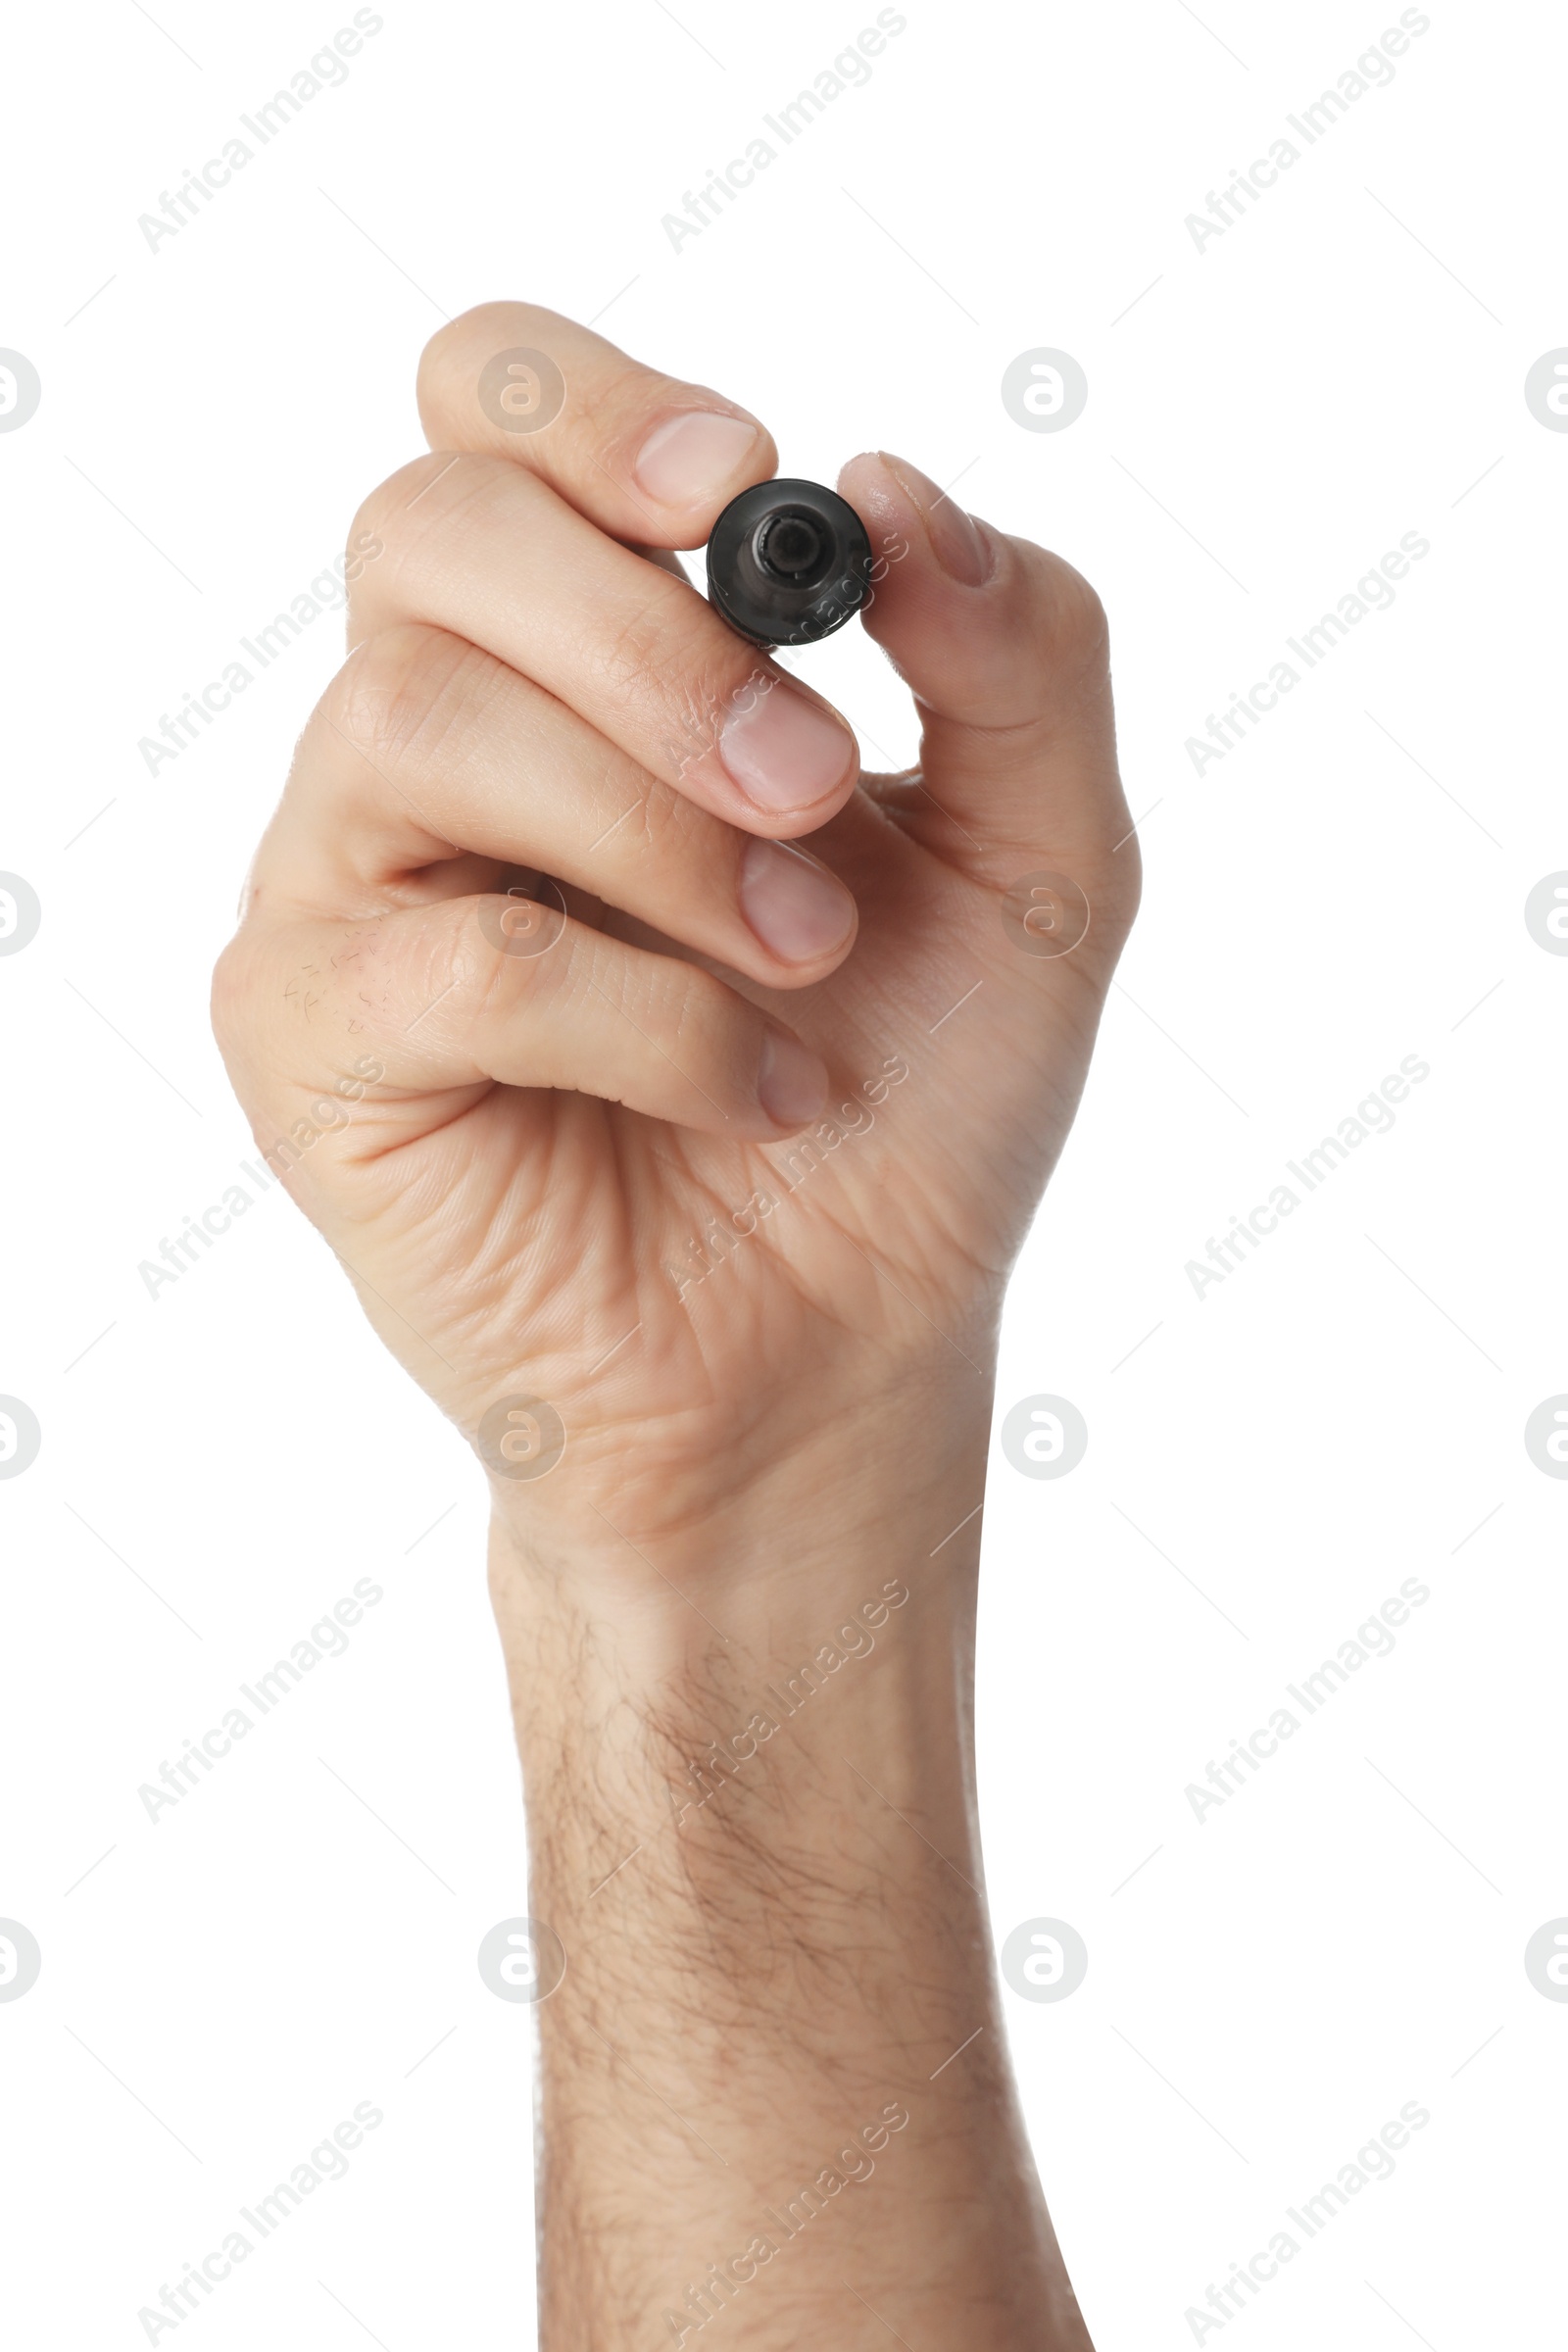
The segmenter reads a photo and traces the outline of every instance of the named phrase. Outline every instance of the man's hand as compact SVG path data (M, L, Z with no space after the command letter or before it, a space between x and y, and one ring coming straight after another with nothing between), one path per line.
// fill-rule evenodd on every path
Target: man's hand
M970 2342L1020 2352L1086 2344L1032 2178L1002 2057L974 1846L967 1679L994 1331L1006 1272L1076 1107L1104 992L1137 899L1137 852L1116 772L1103 618L1092 591L1061 560L967 517L904 461L860 456L839 477L879 558L866 624L916 696L923 741L916 773L863 775L849 724L790 673L728 631L664 551L699 547L727 501L779 469L766 429L715 393L658 374L548 311L495 304L454 321L425 352L418 396L431 447L368 500L352 536L351 656L310 721L216 982L216 1026L258 1142L344 1263L377 1331L480 1448L497 1494L494 1580L528 1783L536 1910L562 1938L568 1969L545 2021L545 2340L549 2349L682 2342L719 2318L735 2345ZM520 349L548 355L565 385L559 414L514 432L478 396L487 365ZM848 2156L892 2106L907 2114L862 2182ZM795 2189L815 2179L819 2212L792 2221Z
M290 1187L353 1274L372 1323L443 1407L472 1434L498 1398L531 1395L560 1414L573 1468L528 1501L578 1526L593 1501L645 1532L701 1519L940 1350L961 1379L984 1355L1004 1278L1076 1105L1105 984L1136 899L1136 848L1116 775L1103 620L1093 593L1061 561L967 518L909 466L862 456L840 478L880 558L868 626L917 695L925 735L916 775L861 775L851 729L822 700L731 633L694 590L632 550L697 547L725 502L777 467L769 434L716 395L638 367L598 337L547 312L497 304L460 318L426 351L419 399L433 448L370 497L357 520L351 656L310 721L217 980L218 1033L262 1148L343 1121L290 1169ZM511 347L545 349L564 375L565 405L545 430L512 433L490 421L475 393L485 363ZM1078 904L1008 906L1009 887L1039 871L1066 876L1088 902L1088 933L1069 955L1036 954ZM536 908L500 896L518 868L557 879Z

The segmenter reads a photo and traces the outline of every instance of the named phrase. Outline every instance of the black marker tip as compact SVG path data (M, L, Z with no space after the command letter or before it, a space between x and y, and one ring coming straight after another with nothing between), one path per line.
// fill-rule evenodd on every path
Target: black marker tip
M781 478L750 487L729 504L716 519L707 549L708 593L715 610L740 634L761 647L807 645L827 637L856 614L869 598L873 558L868 533L857 513L834 491L803 479Z

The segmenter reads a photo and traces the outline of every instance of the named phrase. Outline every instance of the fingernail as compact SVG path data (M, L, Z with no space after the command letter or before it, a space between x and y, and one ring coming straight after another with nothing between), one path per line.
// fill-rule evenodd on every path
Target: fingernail
M854 898L838 879L812 857L790 844L753 838L743 855L738 881L738 898L747 922L769 953L785 961L810 961L842 944L853 926L856 913Z
M857 757L855 739L835 713L782 682L730 714L719 737L718 751L725 770L758 807L774 814L807 808L826 796L852 772Z
M671 413L656 423L643 440L633 469L638 486L662 505L681 510L713 504L727 491L760 436L760 428L750 421L708 410L694 409Z
M972 518L920 470L907 462L881 452L877 454L920 509L935 555L945 570L961 585L981 586L991 570L991 553Z
M828 1080L825 1063L791 1035L768 1026L765 1032L758 1079L758 1097L766 1114L782 1128L797 1129L816 1117L826 1100Z

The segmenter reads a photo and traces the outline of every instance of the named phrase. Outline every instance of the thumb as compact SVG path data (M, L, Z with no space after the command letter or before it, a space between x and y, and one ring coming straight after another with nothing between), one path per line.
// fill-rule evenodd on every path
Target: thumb
M983 881L1006 884L1020 864L1053 865L1113 887L1123 869L1132 901L1137 890L1137 849L1117 772L1104 612L1092 587L1062 559L969 516L908 462L877 452L854 458L840 475L840 492L863 518L880 562L863 624L915 695L922 722L921 789L901 785L885 795L927 849Z

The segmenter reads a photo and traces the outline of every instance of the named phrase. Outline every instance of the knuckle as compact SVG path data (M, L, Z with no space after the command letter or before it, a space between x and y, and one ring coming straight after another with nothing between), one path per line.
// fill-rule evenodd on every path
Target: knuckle
M635 822L639 847L657 861L657 870L687 879L725 871L721 861L726 849L737 861L743 853L744 840L681 791L655 779L641 791Z
M402 622L368 636L333 680L321 705L327 719L376 765L394 769L426 760L467 714L491 660L477 648L444 630L419 622Z
M447 409L450 382L459 366L459 354L481 320L499 309L499 305L483 305L470 310L444 323L427 341L417 361L416 385L416 401L422 418L428 420L442 416Z
M1037 576L1046 645L1054 663L1084 686L1097 684L1109 677L1109 620L1100 596L1089 581L1061 558L1038 550Z
M658 681L655 730L670 773L680 773L712 749L736 690L733 654L710 645L706 629L693 625L694 616L684 608L687 592L680 584L649 566L649 595L614 626L602 645L598 658L618 698L634 707L647 705L650 680Z
M662 575L649 567L650 592L643 602L628 610L612 628L599 648L599 660L619 693L632 693L650 677L662 677L677 666L678 651L676 636L662 592L655 585Z
M552 324L562 324L557 315L534 305L503 300L477 305L452 318L433 334L421 352L416 372L416 398L421 416L428 423L459 423L470 430L478 430L479 413L473 395L481 367L494 352L539 340Z
M392 494L402 474L395 474L377 486L361 501L353 516L346 544L350 550L374 546L378 553L384 552L386 526L392 507Z
M214 1036L226 1067L234 1074L256 1026L260 997L257 940L253 924L244 920L222 949L213 969L210 996L210 1018Z
M590 433L601 442L646 426L647 419L660 406L689 404L693 387L679 377L666 374L607 347L603 364L596 371L583 375L574 388L577 404Z
M1084 885L1093 910L1091 935L1096 945L1090 962L1097 965L1107 953L1113 960L1125 944L1139 910L1142 887L1142 862L1136 836L1128 830L1130 823L1123 809L1120 821L1107 809L1105 822L1098 827L1098 838L1086 843ZM1113 844L1109 838L1113 826L1120 836Z
M498 482L515 471L504 461L475 452L439 450L410 462L379 484L357 509L348 544L351 602L359 608L417 604L417 573L413 569L426 542L470 502L493 492Z
M680 958L660 956L647 958L648 968L626 973L627 982L640 1000L635 1014L673 1058L689 1067L694 1063L715 1073L724 1073L735 1056L734 1033L742 1020L740 999L718 978Z

